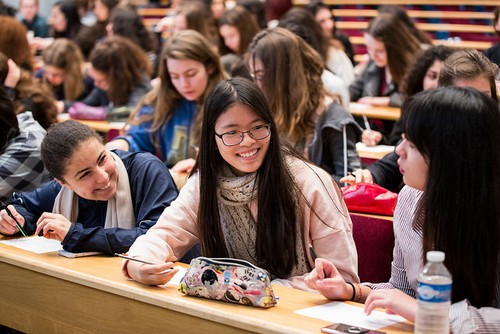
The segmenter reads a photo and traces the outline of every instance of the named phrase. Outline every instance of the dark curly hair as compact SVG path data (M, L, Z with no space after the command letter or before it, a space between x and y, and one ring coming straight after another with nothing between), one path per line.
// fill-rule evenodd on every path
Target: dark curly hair
M423 90L423 80L429 67L437 60L444 61L448 56L452 54L455 50L449 47L442 45L433 46L422 52L418 55L413 63L408 70L403 80L401 88L401 93L404 99L417 93Z

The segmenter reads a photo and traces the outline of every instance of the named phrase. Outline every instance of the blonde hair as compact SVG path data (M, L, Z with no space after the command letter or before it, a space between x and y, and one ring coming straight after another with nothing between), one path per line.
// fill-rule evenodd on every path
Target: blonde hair
M79 48L75 43L68 39L60 38L54 41L43 53L42 57L45 65L49 65L64 70L64 96L66 100L73 101L80 97L84 89L83 60L83 56ZM44 78L43 82L50 87L53 86Z

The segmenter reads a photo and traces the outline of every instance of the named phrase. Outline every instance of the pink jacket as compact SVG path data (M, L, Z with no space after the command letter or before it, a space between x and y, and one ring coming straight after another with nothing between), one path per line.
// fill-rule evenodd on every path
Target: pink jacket
M291 166L298 187L303 195L299 200L299 205L303 220L304 249L309 250L309 243L313 246L318 256L329 260L333 262L344 279L350 282L359 282L357 271L357 254L352 233L352 223L346 206L341 196L341 191L330 175L320 168L304 162L299 159L293 158ZM182 189L177 199L166 208L156 224L136 240L128 252L129 256L159 261L175 261L180 258L196 244L200 242L196 226L199 200L199 177L197 173L190 178ZM306 273L302 275L289 278L287 284L296 288L306 289L303 278ZM314 261L308 251L306 255L310 267L314 268ZM252 213L255 217L257 210L256 203L252 203L251 208ZM125 261L122 268L123 274L129 278ZM314 208L315 214L309 207ZM326 224L317 217L319 216Z

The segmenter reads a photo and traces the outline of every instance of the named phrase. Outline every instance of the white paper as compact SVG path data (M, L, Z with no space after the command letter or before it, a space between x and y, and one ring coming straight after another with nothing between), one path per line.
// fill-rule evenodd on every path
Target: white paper
M359 151L369 152L378 153L383 153L385 152L390 153L394 151L395 147L396 146L384 145L368 146L361 142L357 142L359 143L356 143L356 149Z
M306 316L320 319L334 323L342 323L354 326L375 330L401 322L405 322L405 319L396 315L390 315L380 311L373 311L368 317L364 312L364 308L340 302L333 302L322 305L295 311L297 313Z
M170 285L176 285L176 286L180 285L181 279L183 278L187 271L187 268L185 268L178 266L173 267L179 269L177 273L174 276L167 284Z
M372 105L368 104L352 102L349 105L349 109L352 110L364 110L372 108Z
M6 240L0 240L0 244L1 243L39 254L57 251L62 248L60 241L53 239L48 239L43 237L35 236L29 237L23 237L14 239Z

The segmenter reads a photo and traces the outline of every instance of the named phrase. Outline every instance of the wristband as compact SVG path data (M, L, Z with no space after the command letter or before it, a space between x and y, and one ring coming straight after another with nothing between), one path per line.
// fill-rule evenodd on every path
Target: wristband
M354 301L355 296L356 294L356 290L353 283L349 282L345 282L348 284L352 287L353 290L351 299L350 300L350 301Z

